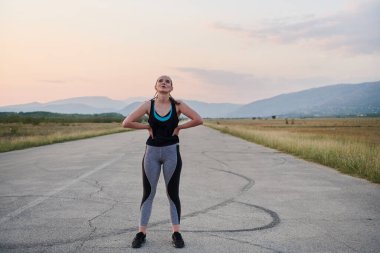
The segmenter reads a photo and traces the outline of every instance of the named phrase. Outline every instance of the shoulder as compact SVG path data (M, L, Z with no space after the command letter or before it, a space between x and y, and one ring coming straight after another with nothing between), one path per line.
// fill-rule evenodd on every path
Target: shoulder
M149 110L151 106L151 100L147 100L140 103L140 108L144 108L145 110L145 111L149 112Z
M150 106L152 102L153 99L149 100L147 100L142 102L141 105L144 106Z
M179 111L182 112L186 112L192 109L190 107L186 102L182 101L184 100L179 100L179 99L175 101L179 102L180 103L176 105Z
M182 100L178 99L179 100L175 100L180 104L176 105L180 108L184 108L189 107L187 103Z
M179 99L176 99L176 101L180 104L176 105L179 106L186 105L186 104L183 100Z

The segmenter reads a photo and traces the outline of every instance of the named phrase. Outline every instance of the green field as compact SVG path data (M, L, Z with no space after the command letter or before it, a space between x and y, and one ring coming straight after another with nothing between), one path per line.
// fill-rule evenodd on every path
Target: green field
M121 114L115 113L89 114L65 114L40 111L34 112L0 112L0 152L4 152L32 147L85 138L127 131L121 127L121 123L125 117ZM144 117L140 120L146 120Z
M358 177L364 178L375 183L380 183L380 118L328 118L324 119L262 119L258 120L248 119L235 120L231 119L211 119L205 120L204 124L220 131L226 133L272 148L297 156L304 159L322 164L336 169L344 173Z
M0 123L0 152L3 152L50 144L67 141L115 133L126 131L129 131L122 128L120 123L113 122L115 123L40 123L37 125L33 124L13 123Z

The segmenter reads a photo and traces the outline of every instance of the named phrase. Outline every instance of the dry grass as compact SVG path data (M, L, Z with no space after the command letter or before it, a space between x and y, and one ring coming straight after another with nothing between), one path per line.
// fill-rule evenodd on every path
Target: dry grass
M355 176L364 178L376 183L380 183L380 118L353 118L351 119L295 119L293 125L291 120L286 124L284 119L268 120L253 120L249 119L239 120L206 120L205 125L259 144L298 156L304 159L312 161L335 168L342 172Z
M127 131L121 127L121 123L42 123L38 125L16 123L10 123L8 124L0 124L0 152L3 152L31 147L44 145L66 141L86 138L120 132Z

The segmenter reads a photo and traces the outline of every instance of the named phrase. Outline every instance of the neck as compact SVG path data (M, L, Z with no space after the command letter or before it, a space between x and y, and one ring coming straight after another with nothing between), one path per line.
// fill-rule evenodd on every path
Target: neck
M161 103L165 103L165 102L169 101L169 93L165 94L158 93L157 99L156 97L157 102Z

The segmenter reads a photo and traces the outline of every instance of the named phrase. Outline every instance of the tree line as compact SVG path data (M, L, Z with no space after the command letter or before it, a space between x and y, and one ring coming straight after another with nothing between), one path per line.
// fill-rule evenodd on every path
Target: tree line
M0 123L15 123L34 124L36 125L43 122L56 123L103 123L122 122L125 117L121 114L117 113L112 113L90 114L68 114L56 113L40 111L34 112L0 112Z

